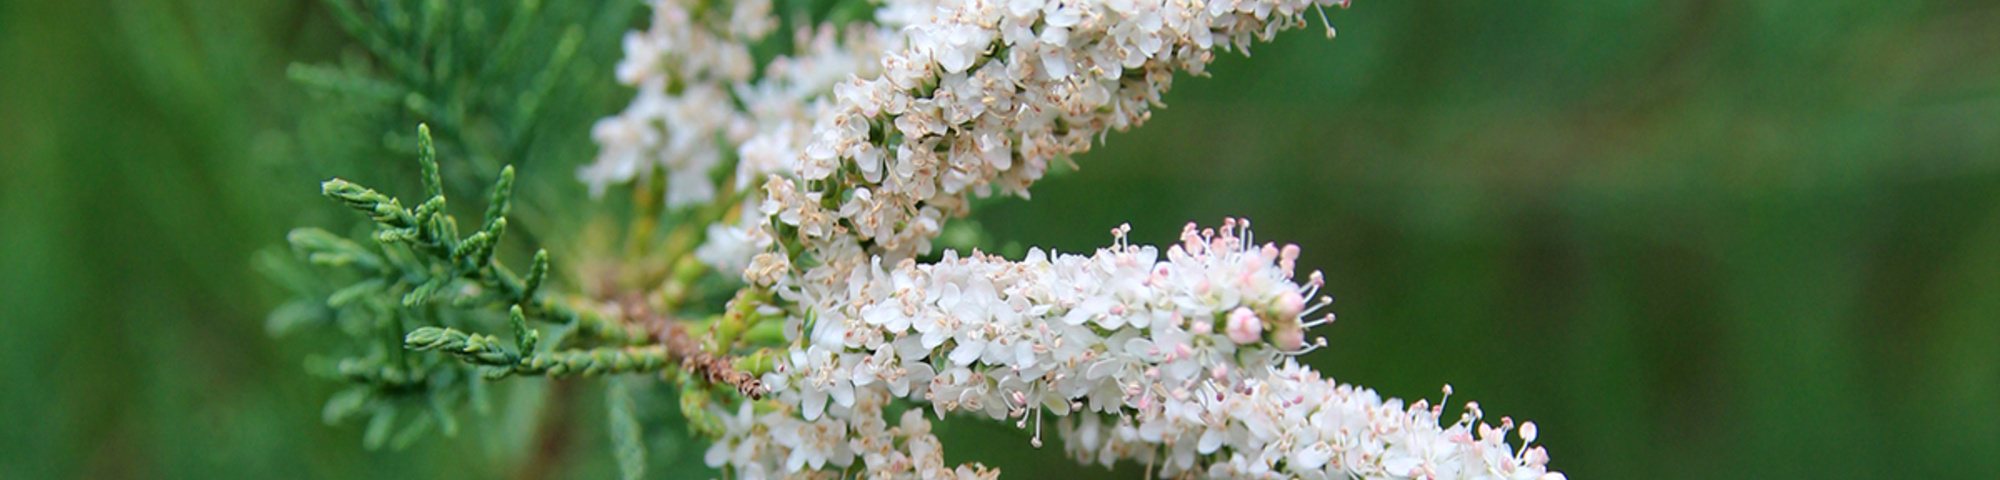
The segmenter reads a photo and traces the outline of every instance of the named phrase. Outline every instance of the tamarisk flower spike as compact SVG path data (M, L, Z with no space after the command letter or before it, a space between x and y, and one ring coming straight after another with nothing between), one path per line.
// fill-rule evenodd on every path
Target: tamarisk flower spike
M1130 244L1118 228L1112 245L1087 256L1031 250L1023 260L1008 260L978 252L962 257L948 250L940 262L922 265L907 258L888 268L878 257L846 279L849 290L802 305L816 317L801 333L791 355L763 379L787 414L758 417L770 439L738 437L726 441L760 445L759 454L733 455L710 462L739 471L795 472L832 465L849 469L873 437L856 426L884 421L871 403L901 397L940 416L953 412L1035 426L1030 444L1040 445L1045 417L1053 415L1066 453L1089 464L1133 460L1153 465L1165 476L1191 475L1218 478L1453 478L1560 479L1548 470L1546 450L1532 445L1533 427L1524 427L1519 445L1506 442L1513 420L1490 426L1474 404L1456 421L1443 423L1443 407L1383 398L1371 390L1330 381L1296 362L1276 332L1309 329L1291 296L1304 296L1316 286L1297 283L1280 246L1250 244L1248 231L1231 219L1223 229L1184 228L1182 241L1164 249ZM939 478L894 460L919 453L869 445L886 461L862 462L871 476ZM847 428L848 450L825 446L826 431ZM1240 338L1249 323L1261 337Z
M878 16L913 19L881 55L880 76L857 75L836 86L832 106L814 120L812 139L789 172L765 181L790 184L767 190L766 211L783 224L797 226L799 239L821 257L840 257L848 238L868 242L870 251L894 259L925 253L946 219L967 214L969 197L996 193L1023 196L1056 160L1086 151L1107 133L1143 124L1178 71L1201 74L1218 50L1246 50L1253 40L1269 39L1279 31L1304 25L1306 11L1338 2L1302 0L1174 1L963 0L937 3L892 1ZM822 200L837 196L843 200L832 206Z

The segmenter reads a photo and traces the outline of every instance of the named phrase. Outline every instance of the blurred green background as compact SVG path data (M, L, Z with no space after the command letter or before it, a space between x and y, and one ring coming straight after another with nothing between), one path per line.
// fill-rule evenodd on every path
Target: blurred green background
M1812 0L1481 2L1375 0L1335 14L1336 41L1311 28L1217 61L1211 78L1182 78L1151 122L1078 159L1082 170L1039 184L1031 201L1002 201L974 215L1000 241L1080 251L1107 243L1109 228L1130 221L1136 242L1167 243L1186 221L1214 224L1227 215L1254 218L1260 239L1301 244L1304 265L1325 270L1341 321L1321 330L1332 344L1309 358L1328 375L1397 396L1435 398L1445 382L1490 413L1537 421L1555 466L1576 478L2000 478L2000 187L2000 5L1990 1L1834 2ZM289 227L352 220L317 195L316 182L332 175L366 179L414 178L408 159L388 156L362 170L312 161L315 144L293 140L322 108L285 77L290 62L337 62L356 48L317 2L8 0L0 7L0 354L0 478L492 478L519 474L506 443L432 437L405 451L364 451L358 425L322 425L319 407L335 386L302 373L303 344L267 338L261 319L283 297L250 267L252 252L280 244ZM1024 448L1026 435L1007 426L958 421L954 457L985 459L1019 476L1099 474ZM614 473L597 403L583 402L557 478L604 478ZM593 154L573 133L560 143L575 153L526 171L548 198L578 194L568 172ZM622 28L591 28L583 60L608 72ZM601 74L576 109L607 116L623 99ZM659 464L701 448L662 438L653 444Z

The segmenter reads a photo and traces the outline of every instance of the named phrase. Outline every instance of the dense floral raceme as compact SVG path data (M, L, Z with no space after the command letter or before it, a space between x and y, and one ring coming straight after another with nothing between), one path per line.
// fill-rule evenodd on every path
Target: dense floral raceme
M945 218L966 214L968 195L998 192L1022 196L1058 160L1087 150L1102 134L1142 124L1178 70L1199 74L1219 49L1247 49L1252 39L1267 39L1284 29L1306 24L1305 14L1323 6L1310 0L1120 1L966 0L942 4L902 31L903 45L883 53L880 77L851 79L835 87L832 109L819 117L792 177L772 180L765 211L796 227L809 247L837 256L849 236L892 258L926 252ZM921 5L890 6L888 11L921 11Z
M1383 398L1371 390L1325 379L1293 358L1325 343L1308 332L1330 321L1319 272L1295 276L1299 248L1252 241L1248 221L1225 220L1219 228L1184 227L1178 243L1163 248L1129 244L1126 226L1113 230L1114 244L1087 256L1032 250L1020 260L946 251L936 263L919 263L948 219L966 214L971 195L1021 195L1055 163L1087 150L1104 135L1143 123L1177 72L1200 74L1217 50L1242 50L1283 30L1308 24L1307 15L1343 0L889 0L864 21L799 28L790 51L758 69L747 47L772 31L769 2L653 1L653 26L628 37L619 79L640 89L631 107L595 127L603 155L578 173L595 190L665 171L669 207L728 201L716 192L751 190L735 217L707 225L698 260L775 294L789 335L764 381L774 395L764 400L708 406L724 425L706 460L745 478L827 476L858 470L870 478L987 478L998 473L976 463L948 466L929 420L955 414L1015 422L1040 447L1046 422L1072 457L1087 463L1140 462L1163 478L1450 478L1555 479L1532 423L1486 423L1476 403L1449 424L1440 405Z
M899 459L918 454L869 443L861 430L850 431L848 449L788 443L779 438L805 438L847 425L881 424L880 410L869 397L906 398L941 417L952 411L1010 420L1033 430L1038 447L1045 415L1059 416L1067 450L1081 460L1106 463L1128 458L1154 465L1167 477L1194 472L1217 478L1542 478L1547 457L1539 447L1511 447L1505 440L1511 419L1497 427L1481 424L1476 404L1457 423L1438 425L1442 409L1381 398L1368 390L1327 381L1289 359L1306 348L1305 332L1332 319L1312 316L1326 301L1308 304L1321 282L1316 271L1304 285L1292 280L1297 247L1250 243L1246 222L1229 221L1219 230L1183 229L1182 242L1164 249L1126 244L1121 227L1116 244L1088 256L1031 252L1019 262L976 253L923 265L906 259L890 269L875 263L852 274L846 292L803 300L815 315L780 370L765 377L785 405L798 405L798 418L772 416L765 454L726 458L737 471L768 469L810 447L808 458L845 466L858 454L871 476L938 478Z

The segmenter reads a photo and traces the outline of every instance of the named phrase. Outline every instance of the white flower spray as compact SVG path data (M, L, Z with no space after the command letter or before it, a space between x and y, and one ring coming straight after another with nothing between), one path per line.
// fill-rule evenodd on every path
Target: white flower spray
M712 405L724 428L705 459L744 478L811 476L858 468L869 478L990 478L998 473L979 464L947 465L927 417L957 413L1015 422L1039 448L1045 431L1055 431L1067 453L1083 462L1138 461L1162 478L1448 478L1555 479L1531 422L1517 425L1507 417L1490 426L1475 402L1455 422L1443 423L1443 402L1385 400L1371 390L1327 380L1292 358L1326 343L1309 331L1332 320L1318 271L1296 278L1297 246L1254 243L1248 221L1227 219L1214 230L1188 225L1174 246L1129 245L1126 226L1113 230L1114 244L1087 256L1032 250L1021 260L946 251L938 263L918 263L947 219L966 214L970 195L1022 195L1054 162L1085 151L1105 134L1143 124L1178 71L1200 75L1217 50L1239 50L1306 22L1307 14L1344 0L1005 0L889 1L872 21L798 30L795 51L753 75L747 45L769 33L768 0L735 3L656 0L652 29L630 35L618 78L641 89L630 108L593 129L604 153L579 175L597 191L658 168L667 171L669 207L717 201L709 170L732 160L735 189L761 188L736 218L711 225L696 258L777 294L790 341L762 381L774 395L728 408Z

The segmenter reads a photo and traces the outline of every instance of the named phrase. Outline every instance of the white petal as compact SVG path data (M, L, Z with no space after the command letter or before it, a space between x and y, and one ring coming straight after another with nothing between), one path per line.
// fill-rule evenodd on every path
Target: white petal
M802 414L804 419L808 421L812 421L818 419L821 415L827 402L828 394L824 391L809 387L803 394Z
M1205 430L1199 438L1197 446L1197 451L1204 455L1212 453L1218 450L1224 438L1221 429L1214 428L1210 428Z
M949 354L949 358L955 365L966 365L978 359L986 348L986 341L974 341L961 344Z

